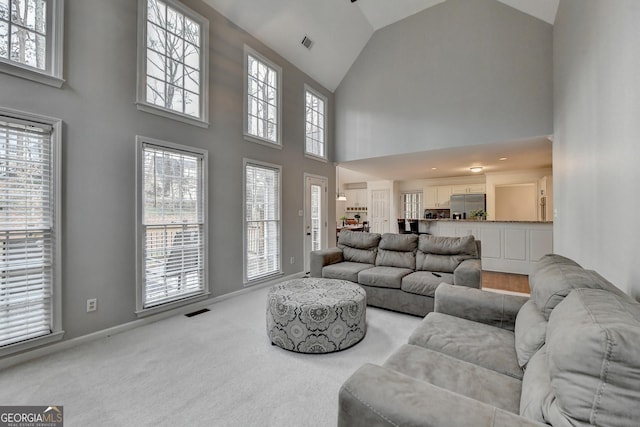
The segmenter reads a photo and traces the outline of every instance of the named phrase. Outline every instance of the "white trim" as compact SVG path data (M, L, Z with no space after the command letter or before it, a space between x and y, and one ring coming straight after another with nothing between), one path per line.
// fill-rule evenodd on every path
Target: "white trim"
M200 106L199 117L195 117L150 103L146 101L146 75L147 47L146 43L147 35L147 0L138 0L137 41L137 64L136 105L138 110L185 123L205 128L209 127L209 20L176 0L160 0L176 9L198 23L201 29L200 40Z
M282 201L283 197L282 190L282 166L270 163L254 160L247 158L243 158L243 167L242 171L243 179L242 183L243 187L242 191L243 203L242 201L243 209L242 223L243 235L243 286L249 287L262 282L272 280L283 275L283 257L282 234L282 219L283 215L282 208ZM246 209L246 170L247 164L250 164L278 170L278 199L279 208L279 249L280 251L278 271L273 272L266 275L257 277L253 279L247 279L247 231L246 220L247 216Z
M170 310L176 307L210 295L210 286L208 276L208 195L208 154L207 150L143 136L136 135L136 147L135 162L136 166L135 183L135 215L136 221L135 226L136 250L135 254L136 278L136 315L140 317L148 316L163 311ZM144 272L142 267L144 254L144 228L142 222L143 209L142 202L143 168L141 163L143 159L143 148L145 144L155 145L161 148L194 154L202 157L202 174L201 181L202 189L203 241L204 250L203 259L203 292L151 307L147 308L143 307L143 282Z
M62 351L71 349L80 345L115 335L171 317L179 315L183 315L224 301L251 292L288 280L304 277L304 272L299 272L294 274L247 288L242 289L213 298L191 304L129 322L116 326L40 348L12 356L6 357L0 359L0 370L4 369L42 357Z
M307 256L307 241L306 228L307 216L309 213L307 210L307 197L311 197L307 192L307 179L314 179L322 182L323 188L324 189L322 199L322 217L324 220L324 224L322 224L322 242L321 249L325 249L329 247L329 236L328 229L329 219L328 210L329 200L328 195L329 181L328 177L304 172L303 177L303 195L304 199L303 210L302 233L303 237L303 249L306 253L303 253L303 266L305 271L307 270L306 266Z
M244 66L243 77L243 92L244 96L243 103L243 133L244 139L251 142L262 143L266 145L282 147L282 130L283 126L282 119L282 91L283 71L281 67L268 59L249 46L245 44L243 51L243 62ZM248 126L248 55L253 56L273 69L277 72L278 81L277 96L277 125L276 142L248 133Z
M64 333L62 325L62 225L61 217L62 210L62 194L61 190L62 180L62 119L0 107L0 115L47 125L51 126L52 162L54 173L52 177L53 183L53 233L54 241L52 250L53 258L52 310L51 323L52 333L6 346L0 350L0 356L21 351L61 339Z
M276 149L283 149L283 146L268 140L254 136L245 134L243 137L246 141L259 144L265 146Z
M0 59L0 72L44 84L54 87L61 88L65 81L63 78L64 50L64 0L53 0L48 4L52 5L51 14L47 13L47 19L51 19L50 34L47 34L46 60L49 65L46 70L40 70L36 68L7 59Z
M305 156L317 160L322 160L326 162L328 161L328 135L327 131L328 119L328 98L322 94L305 82L304 87L303 113L304 135L303 151ZM323 125L324 142L322 140L323 146L324 156L319 156L313 153L307 152L306 147L307 147L306 140L306 93L309 92L323 101L324 105L323 118L324 116Z

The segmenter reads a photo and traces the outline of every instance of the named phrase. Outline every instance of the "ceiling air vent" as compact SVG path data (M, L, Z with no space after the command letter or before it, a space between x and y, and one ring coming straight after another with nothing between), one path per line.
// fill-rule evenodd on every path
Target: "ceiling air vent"
M314 43L306 34L302 40L301 44L308 49L311 49Z

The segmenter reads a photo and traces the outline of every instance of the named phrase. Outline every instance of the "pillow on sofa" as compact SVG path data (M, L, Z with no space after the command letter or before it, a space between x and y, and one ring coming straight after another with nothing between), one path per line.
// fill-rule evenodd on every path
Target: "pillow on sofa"
M418 250L416 254L416 270L429 271L437 271L451 273L456 269L461 262L467 259L478 258L478 254L475 239L473 235L462 237L449 237L426 235L419 235Z
M518 360L519 366L523 368L526 366L532 356L544 345L546 333L547 322L536 305L534 301L530 299L520 308L516 317L515 328L515 348Z
M411 234L398 234L386 233L382 235L378 248L375 264L377 266L383 266L403 268L415 269L416 265L416 258L415 253L417 246L418 236Z
M381 235L377 233L373 233L355 232L346 230L342 230L340 233L337 246L343 251L343 257L344 261L359 262L359 263L374 264L376 259L377 248L380 241Z

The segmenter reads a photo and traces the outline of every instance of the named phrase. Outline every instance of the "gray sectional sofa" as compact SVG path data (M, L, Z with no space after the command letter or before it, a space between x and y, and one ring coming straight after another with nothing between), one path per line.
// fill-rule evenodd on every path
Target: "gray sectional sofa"
M347 280L357 283L363 287L367 294L367 304L374 306L421 316L433 311L435 290L441 282L473 288L481 288L481 243L472 236L460 237L439 237L428 235L400 234L384 233L386 234L355 232L344 230L340 234L337 247L311 253L311 277L318 277Z
M582 268L572 260L556 255L548 255L540 259L530 277L531 299L442 284L437 289L435 296L435 312L428 314L411 336L408 343L397 349L382 366L367 364L358 369L343 385L339 394L339 426L436 426L457 427L574 426L630 427L640 425L640 305L596 273Z

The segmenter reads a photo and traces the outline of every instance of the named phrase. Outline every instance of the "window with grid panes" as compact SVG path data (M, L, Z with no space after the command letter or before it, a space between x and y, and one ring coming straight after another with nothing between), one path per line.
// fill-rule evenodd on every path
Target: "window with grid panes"
M423 193L420 191L416 192L409 192L401 194L401 204L403 211L403 218L412 219L418 219L422 217L422 199Z
M139 45L138 107L142 110L163 115L196 124L206 126L208 108L207 104L208 72L208 20L175 0L139 0L142 18Z
M326 98L321 95L309 87L305 85L305 153L319 158L326 159L326 137L325 133L326 117Z
M250 282L281 273L281 250L280 185L281 167L245 159L244 165L245 187L245 284Z
M246 97L245 112L245 135L263 142L280 146L281 140L280 118L281 114L280 106L281 102L281 68L269 61L249 47L245 46Z
M23 344L30 340L39 340L60 332L59 257L58 226L60 220L56 217L58 164L59 134L60 125L33 121L27 117L5 116L0 110L0 347Z
M197 297L208 293L206 262L207 258L206 237L206 181L207 155L206 151L161 141L138 137L138 190L139 216L138 254L141 264L139 282L138 311L192 297Z
M54 86L59 87L63 84L62 73L63 12L64 0L0 0L0 71Z

